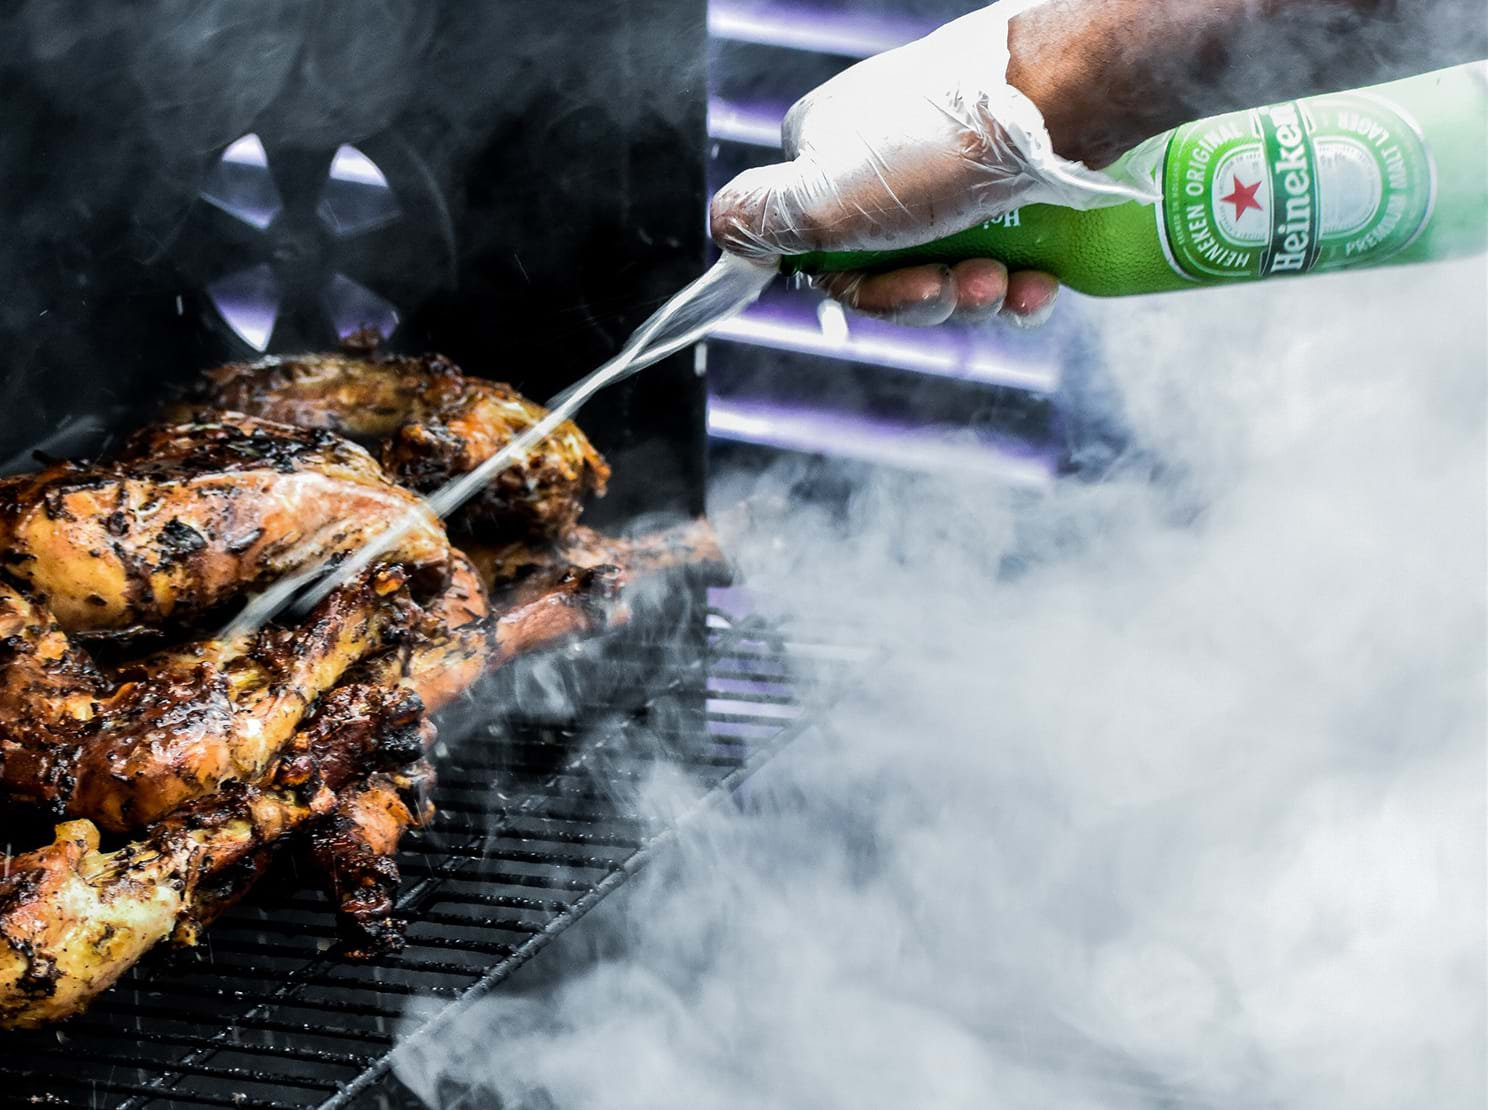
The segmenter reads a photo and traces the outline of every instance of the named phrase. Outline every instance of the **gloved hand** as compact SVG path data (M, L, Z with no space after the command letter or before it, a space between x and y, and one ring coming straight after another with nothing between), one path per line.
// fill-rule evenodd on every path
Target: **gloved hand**
M783 127L784 151L791 161L745 171L717 193L711 207L712 234L723 249L759 258L817 250L885 249L925 243L1029 203L1052 203L1082 209L1155 198L1150 187L1118 179L1056 156L1037 106L1007 82L1009 20L1031 4L1004 2L957 19L919 40L854 65L804 97L788 113ZM1033 271L1009 275L1000 262L974 259L955 266L923 265L871 276L856 271L822 277L817 284L850 307L913 324L936 324L950 317L981 318L996 314L1027 324L1046 319L1059 286L1053 277Z

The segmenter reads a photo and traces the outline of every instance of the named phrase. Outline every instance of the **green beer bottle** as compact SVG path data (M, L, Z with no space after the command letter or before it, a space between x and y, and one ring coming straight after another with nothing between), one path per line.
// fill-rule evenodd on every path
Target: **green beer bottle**
M924 246L890 251L814 253L786 258L783 269L808 273L854 269L883 269L923 262L995 257L1014 269L1043 269L1083 293L1106 296L1146 293L1330 270L1438 259L1480 252L1488 243L1488 84L1483 67L1474 63L1364 89L1312 97L1201 120L1150 139L1124 155L1112 172L1150 179L1162 190L1162 202L1079 211L1050 205L1029 205Z

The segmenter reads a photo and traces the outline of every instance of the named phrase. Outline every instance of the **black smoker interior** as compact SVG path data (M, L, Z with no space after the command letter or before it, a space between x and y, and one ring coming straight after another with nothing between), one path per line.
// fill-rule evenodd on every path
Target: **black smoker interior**
M392 351L443 351L466 369L544 399L611 355L634 326L707 263L704 210L708 190L745 165L778 158L778 119L793 98L856 60L975 6L968 2L648 0L530 4L441 0L142 0L129 6L27 3L0 15L0 216L7 228L0 338L5 354L0 471L29 469L35 451L64 458L104 451L202 367L263 354L327 347L367 327ZM404 851L405 907L415 919L409 952L374 965L344 966L324 954L325 906L292 887L218 925L211 952L143 967L60 1039L52 1032L0 1040L0 1104L146 1107L418 1105L392 1078L389 1051L411 995L448 1003L498 984L624 881L664 840L664 824L616 804L620 783L659 753L635 748L642 733L721 798L795 731L791 677L779 636L715 611L702 660L664 656L642 638L597 647L611 681L578 697L580 714L620 723L601 737L603 782L562 725L481 724L487 745L453 756L437 799L444 823ZM1092 384L1078 309L1064 313L1038 341L1004 331L919 333L842 317L809 289L779 287L701 350L676 356L595 400L582 422L616 471L596 523L704 509L706 467L757 467L785 455L804 461L801 495L832 498L842 467L960 465L1035 492L1058 474L1100 472L1122 444ZM644 719L614 699L620 689L648 691ZM554 953L530 965L529 978L563 974ZM950 430L961 432L955 455L925 450Z
M366 325L397 351L443 351L472 373L504 380L542 400L609 356L633 327L700 267L706 234L693 202L704 190L705 26L702 2L647 0L620 5L495 3L218 0L190 5L150 0L131 6L26 4L7 17L0 66L6 125L0 131L0 202L7 233L0 339L6 352L0 458L24 469L34 448L65 456L99 449L110 430L134 425L192 372L234 358L325 347ZM685 355L597 400L586 424L617 465L615 488L602 511L623 519L642 509L702 510L703 388Z

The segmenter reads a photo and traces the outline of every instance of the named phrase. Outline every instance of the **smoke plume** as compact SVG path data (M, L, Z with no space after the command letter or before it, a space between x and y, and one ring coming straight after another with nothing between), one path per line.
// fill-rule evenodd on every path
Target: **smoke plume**
M765 770L742 805L688 830L678 851L627 901L609 957L546 988L491 997L436 1046L405 1054L399 1075L432 1104L587 1107L1478 1107L1485 1095L1485 278L1479 261L1118 304L1074 303L1096 329L1127 423L1163 468L1059 489L1032 504L957 477L862 476L845 514L789 504L790 472L724 476L713 498L779 505L733 541L754 591L802 628L844 629L880 655L854 692L816 710L823 727Z
M878 655L853 692L815 710L822 727L763 772L741 806L694 826L626 902L605 958L548 986L489 998L436 1045L404 1053L398 1074L432 1105L688 1108L1065 1107L1479 1107L1485 1098L1485 304L1485 270L1479 261L1138 301L1064 305L1087 316L1135 440L1164 464L1026 501L957 477L861 476L845 514L789 503L790 471L721 477L714 501L776 505L732 540L754 590L801 628L835 629Z

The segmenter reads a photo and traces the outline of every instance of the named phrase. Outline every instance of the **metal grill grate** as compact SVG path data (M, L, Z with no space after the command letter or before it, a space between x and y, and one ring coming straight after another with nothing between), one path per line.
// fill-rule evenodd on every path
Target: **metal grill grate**
M82 1017L53 1031L0 1035L0 1105L150 1108L220 1106L341 1107L387 1072L395 1033L413 996L445 1004L416 1035L434 1035L462 1002L500 982L635 872L676 831L637 788L659 767L687 776L700 808L723 798L803 726L784 644L756 622L735 623L717 610L710 612L705 651L681 652L626 633L581 649L601 659L591 672L604 675L605 690L586 694L582 738L562 728L486 724L439 759L436 822L403 846L401 912L411 923L405 952L368 963L346 963L330 955L335 923L327 901L286 882L280 894L255 898L215 925L198 953L148 959Z

